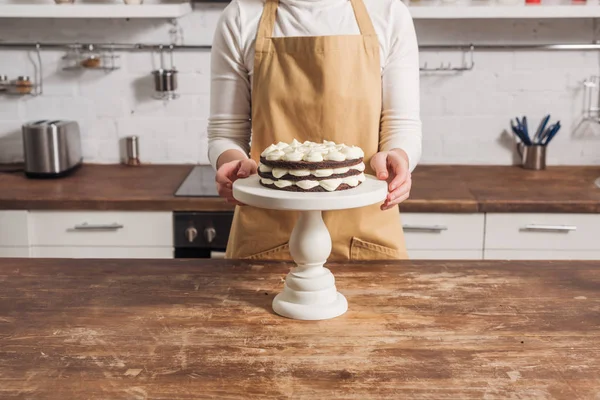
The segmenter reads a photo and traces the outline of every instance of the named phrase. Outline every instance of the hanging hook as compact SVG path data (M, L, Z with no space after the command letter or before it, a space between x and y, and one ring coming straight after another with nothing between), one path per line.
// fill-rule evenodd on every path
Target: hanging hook
M36 52L38 63L39 64L37 81L35 84L37 85L37 89L35 93L36 96L44 94L43 93L43 65L41 55L41 47L40 42L36 43Z
M174 55L173 57L174 50L173 52L174 47L172 43L169 47L170 47L170 60L171 70L175 70L174 61L173 62Z
M159 45L160 64L160 69L162 70L166 69L164 67L164 60L163 45Z

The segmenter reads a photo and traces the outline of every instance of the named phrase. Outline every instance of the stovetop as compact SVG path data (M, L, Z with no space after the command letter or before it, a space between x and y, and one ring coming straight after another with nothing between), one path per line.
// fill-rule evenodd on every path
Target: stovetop
M215 172L212 166L203 165L194 167L179 187L175 193L175 196L180 197L218 197L215 182Z

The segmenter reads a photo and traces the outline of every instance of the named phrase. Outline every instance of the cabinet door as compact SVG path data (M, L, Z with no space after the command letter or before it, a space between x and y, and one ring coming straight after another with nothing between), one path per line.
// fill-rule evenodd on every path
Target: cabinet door
M411 260L428 260L426 259L435 260L433 259L442 260L482 260L482 250L408 250L408 255Z
M553 250L485 250L484 257L487 260L600 260L600 251L573 250L569 251Z
M401 213L401 219L403 224L407 250L416 250L469 250L482 252L483 248L484 232L484 214L457 214L435 213Z
M174 257L173 248L169 247L46 247L34 246L31 251L33 257L44 258L90 258L103 259L118 258L143 259L147 258L162 259L169 259Z
M0 211L0 246L7 246L11 247L18 246L29 246L28 221L28 215L27 211Z
M0 258L18 258L29 257L29 253L30 251L28 247L0 247Z
M112 212L96 211L74 212L59 212L37 211L30 213L33 246L60 246L75 247L79 246L88 247L102 246L107 247L173 247L172 212Z
M543 250L548 254L559 254L554 252L579 250L590 251L600 251L600 215L594 214L570 214L566 213L548 214L543 213L535 214L530 213L514 214L492 213L486 215L486 237L485 244L486 250L522 250L526 251Z

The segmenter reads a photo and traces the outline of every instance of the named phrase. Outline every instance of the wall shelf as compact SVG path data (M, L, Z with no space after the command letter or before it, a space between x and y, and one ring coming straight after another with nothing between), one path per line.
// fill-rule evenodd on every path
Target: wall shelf
M8 4L0 5L0 18L111 18L115 19L120 18L164 18L169 19L182 17L192 11L191 3L184 3L147 4L139 5L111 4L64 4L60 5L54 4Z
M438 6L410 6L410 11L414 19L540 19L557 18L600 18L600 5L546 6L541 5L535 6L515 5L517 6L465 6L442 5Z

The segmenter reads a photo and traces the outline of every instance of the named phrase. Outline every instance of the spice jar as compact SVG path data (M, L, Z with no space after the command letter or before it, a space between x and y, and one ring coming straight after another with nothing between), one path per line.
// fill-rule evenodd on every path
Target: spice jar
M33 84L28 76L19 76L15 82L14 85L16 92L20 94L28 94L32 93L33 88Z
M6 75L0 75L0 92L4 92L8 90L9 83L8 78Z
M89 45L88 50L84 55L84 59L81 61L81 65L86 68L98 68L101 64L101 58L99 54L95 52L94 53L94 49L93 45Z

